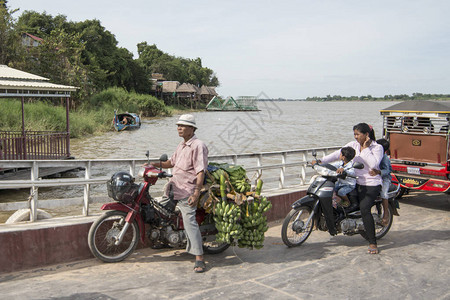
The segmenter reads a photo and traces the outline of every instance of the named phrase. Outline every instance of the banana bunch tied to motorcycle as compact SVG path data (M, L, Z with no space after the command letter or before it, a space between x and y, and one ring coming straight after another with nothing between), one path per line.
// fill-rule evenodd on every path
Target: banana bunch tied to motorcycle
M268 230L267 219L263 214L269 210L272 206L271 202L265 197L260 197L259 200L256 198L251 202L246 203L241 206L241 222L243 229L240 239L238 241L238 246L242 248L245 247L251 249L259 249L263 247L264 237L264 233ZM262 187L262 181L257 183ZM259 192L261 189L259 187Z
M226 180L224 174L221 174L219 179L220 185L220 191L221 199L216 205L214 213L214 220L217 231L218 229L218 233L216 236L216 240L219 242L225 242L230 244L234 239L237 240L239 239L242 232L242 226L238 222L241 216L240 215L241 211L239 206L236 203L228 201L226 196L227 190Z
M214 217L215 225L218 231L216 238L216 242L225 242L229 244L234 240L240 239L242 232L242 225L238 222L241 217L241 210L239 206L232 202L220 200L216 205Z
M220 179L220 176L223 175L225 176L226 171L220 168L215 171L211 173L212 176L217 183L219 183ZM212 178L207 177L206 181L208 184L212 184L213 183Z
M247 177L245 169L239 166L230 166L227 168L227 172L229 175L230 182L233 187L235 191L235 192L244 194L250 191L251 187L251 185Z

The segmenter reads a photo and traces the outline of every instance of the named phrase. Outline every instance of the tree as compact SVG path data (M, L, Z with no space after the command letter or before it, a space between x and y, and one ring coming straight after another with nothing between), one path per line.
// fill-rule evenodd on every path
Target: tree
M84 43L80 42L80 33L70 34L61 29L57 28L50 33L37 47L31 47L29 50L29 55L19 64L23 70L45 77L56 83L79 87L79 89L74 95L72 104L76 106L91 93L93 88L88 77L88 73L86 68L81 61L81 53L85 47Z
M44 38L52 33L56 29L64 29L67 33L72 31L68 28L69 24L67 21L67 17L63 15L58 15L54 17L46 13L47 12L40 13L33 11L24 11L20 17L17 22L17 28L21 33L25 32L39 37Z
M197 86L205 85L210 86L218 86L219 82L217 77L211 69L203 67L202 64L201 58L191 59L180 57L176 57L163 52L154 45L148 45L147 42L142 42L137 45L139 58L137 59L144 67L149 77L153 73L162 73L167 80L172 80L184 83L184 82L193 84Z
M11 10L7 7L7 1L2 0L0 3L0 64L8 64L15 59L18 54L20 50L20 41L19 37L15 28L14 20L12 16L19 9Z

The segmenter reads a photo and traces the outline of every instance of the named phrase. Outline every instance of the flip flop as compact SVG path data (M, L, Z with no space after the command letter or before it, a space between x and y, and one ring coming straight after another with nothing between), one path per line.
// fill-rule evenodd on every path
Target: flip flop
M379 252L378 248L373 248L369 246L368 249L368 254L378 254Z
M197 273L203 273L206 269L206 265L204 261L196 260L195 263L194 268L194 272Z

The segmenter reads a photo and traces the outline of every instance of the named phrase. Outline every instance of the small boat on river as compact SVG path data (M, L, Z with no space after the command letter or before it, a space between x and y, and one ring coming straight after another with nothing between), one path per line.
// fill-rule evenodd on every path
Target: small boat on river
M141 127L141 120L140 116L134 113L130 113L126 112L126 113L117 114L117 111L115 111L114 114L113 124L116 131L121 131L126 130L137 129Z

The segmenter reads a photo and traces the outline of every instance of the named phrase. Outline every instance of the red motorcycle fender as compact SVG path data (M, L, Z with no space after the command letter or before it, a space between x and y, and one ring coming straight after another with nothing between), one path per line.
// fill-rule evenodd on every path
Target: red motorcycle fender
M102 204L101 210L112 210L121 211L127 213L126 221L128 222L134 217L137 221L140 233L140 238L142 243L145 244L145 225L140 214L132 210L128 207L118 202L114 202L112 203L107 203L103 205ZM134 214L138 214L135 217Z

